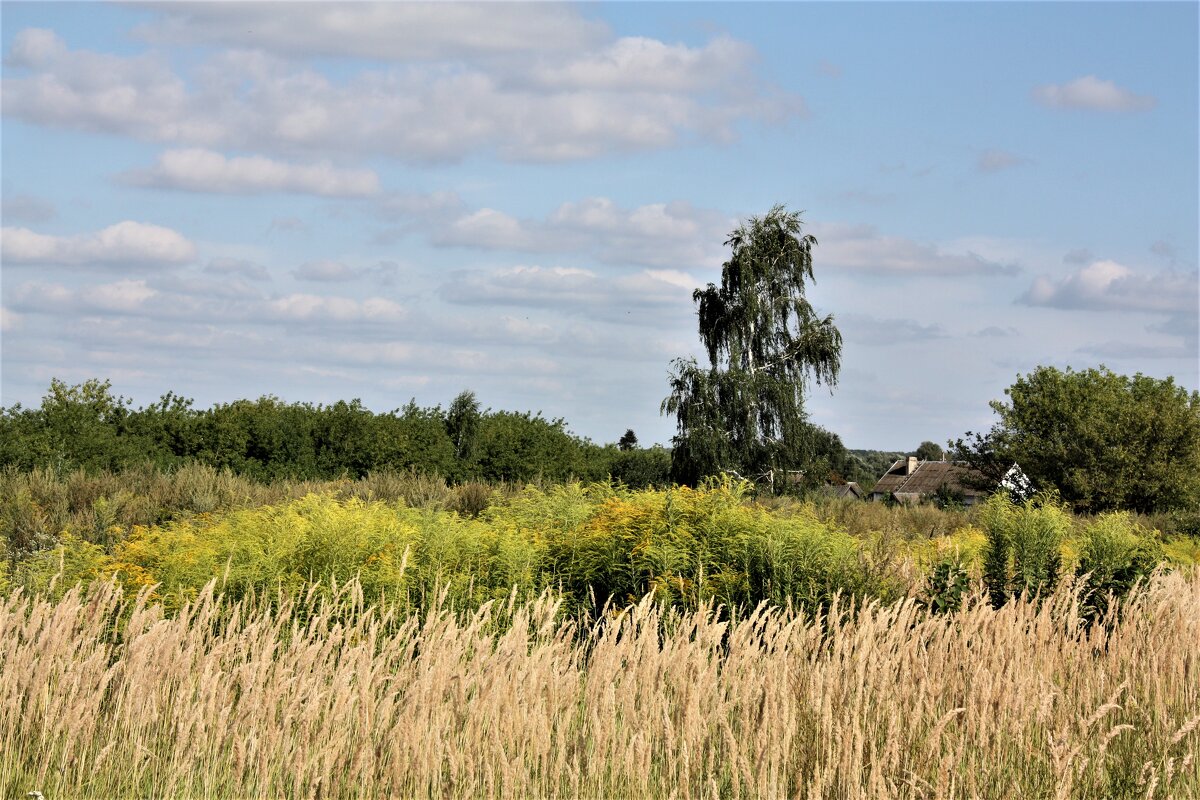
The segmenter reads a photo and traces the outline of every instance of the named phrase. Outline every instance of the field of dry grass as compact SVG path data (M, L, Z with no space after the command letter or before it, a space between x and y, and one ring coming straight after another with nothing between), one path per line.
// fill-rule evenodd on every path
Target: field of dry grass
M0 603L0 792L9 798L40 790L47 799L143 797L447 797L1200 798L1200 574L1175 572L1158 576L1105 625L1083 626L1069 586L1042 603L1014 602L995 612L979 597L954 615L927 615L914 601L835 608L822 617L767 609L729 623L712 611L668 612L648 600L582 629L559 613L555 601L492 603L471 614L435 609L404 617L364 601L355 583L335 594L222 600L211 587L175 614L124 593L112 582L69 592L57 601L14 592Z

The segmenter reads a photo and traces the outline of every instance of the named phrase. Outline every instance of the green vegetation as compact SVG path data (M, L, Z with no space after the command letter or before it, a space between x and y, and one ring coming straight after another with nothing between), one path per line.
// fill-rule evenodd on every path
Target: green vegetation
M1138 374L1131 377L1115 374L1104 367L1078 371L1040 367L1005 390L1010 402L994 401L990 405L1001 418L987 434L972 434L952 444L959 454L990 477L998 479L1015 461L1039 489L1054 488L1074 510L1089 512L1124 510L1144 513L1177 509L1200 512L1200 392L1187 392L1170 378L1159 380Z
M835 595L888 601L907 596L926 598L935 611L951 610L984 578L997 604L1023 593L1046 594L1062 576L1078 574L1093 605L1103 614L1110 593L1118 598L1162 562L1192 563L1200 556L1196 541L1155 531L1130 514L1078 519L1053 503L1010 505L1001 495L974 512L833 500L753 499L744 483L726 482L695 489L632 490L608 483L521 486L469 483L453 486L413 473L378 473L356 480L260 483L200 465L166 473L148 468L117 474L0 471L0 590L22 587L37 594L114 576L132 590L154 586L155 597L174 609L215 577L231 598L282 590L287 595L358 579L371 602L388 598L407 608L423 607L442 591L456 608L473 608L516 591L524 598L552 590L572 611L593 615L607 604L622 606L649 594L672 606L693 610L707 603L748 610L763 601L780 606L825 607Z
M75 469L117 471L149 464L166 470L197 462L262 481L359 478L384 470L419 472L458 482L597 481L612 478L632 486L666 485L670 454L662 448L626 448L598 445L570 434L563 419L548 420L539 414L481 410L473 394L464 391L447 410L408 405L387 413L373 413L356 400L325 405L286 402L274 397L235 401L199 411L191 401L168 392L159 402L135 409L126 398L114 395L109 382L93 380L71 387L56 379L36 410L16 406L0 410L0 465L26 470L43 467L64 473Z

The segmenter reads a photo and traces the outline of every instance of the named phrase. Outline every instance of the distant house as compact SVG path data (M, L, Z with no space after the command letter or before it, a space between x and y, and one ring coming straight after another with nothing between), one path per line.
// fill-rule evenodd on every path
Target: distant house
M850 482L831 487L834 496L838 498L848 498L858 500L864 499L865 493L861 487L857 482Z
M869 500L884 500L890 496L900 503L917 503L941 493L945 496L953 497L965 506L969 507L981 501L992 490L980 488L984 482L982 474L962 462L922 461L912 455L894 463L875 485L869 496ZM998 485L1026 494L1031 488L1028 479L1015 463Z
M847 498L853 500L866 500L866 493L857 482L852 482L836 484L828 482L818 490L821 495L825 497L842 499Z

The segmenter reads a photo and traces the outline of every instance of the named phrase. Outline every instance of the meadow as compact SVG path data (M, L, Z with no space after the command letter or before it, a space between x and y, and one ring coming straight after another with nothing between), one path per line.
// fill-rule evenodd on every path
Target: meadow
M634 490L611 484L457 485L411 473L378 473L357 480L259 483L207 467L115 473L0 472L0 521L5 561L0 596L0 788L7 797L39 790L46 797L706 797L1200 797L1200 543L1130 514L1076 517L1048 497L1016 506L997 496L982 508L889 507L820 497L755 499L744 483Z

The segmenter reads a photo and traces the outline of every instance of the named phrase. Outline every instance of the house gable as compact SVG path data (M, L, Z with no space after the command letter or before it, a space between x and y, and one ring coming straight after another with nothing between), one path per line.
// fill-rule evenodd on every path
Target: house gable
M918 502L922 499L934 495L942 488L962 496L964 505L973 505L985 494L973 485L972 475L980 475L963 463L936 461L916 461L912 459L902 459L895 462L877 482L870 495L871 500L881 500L889 496L904 502Z

